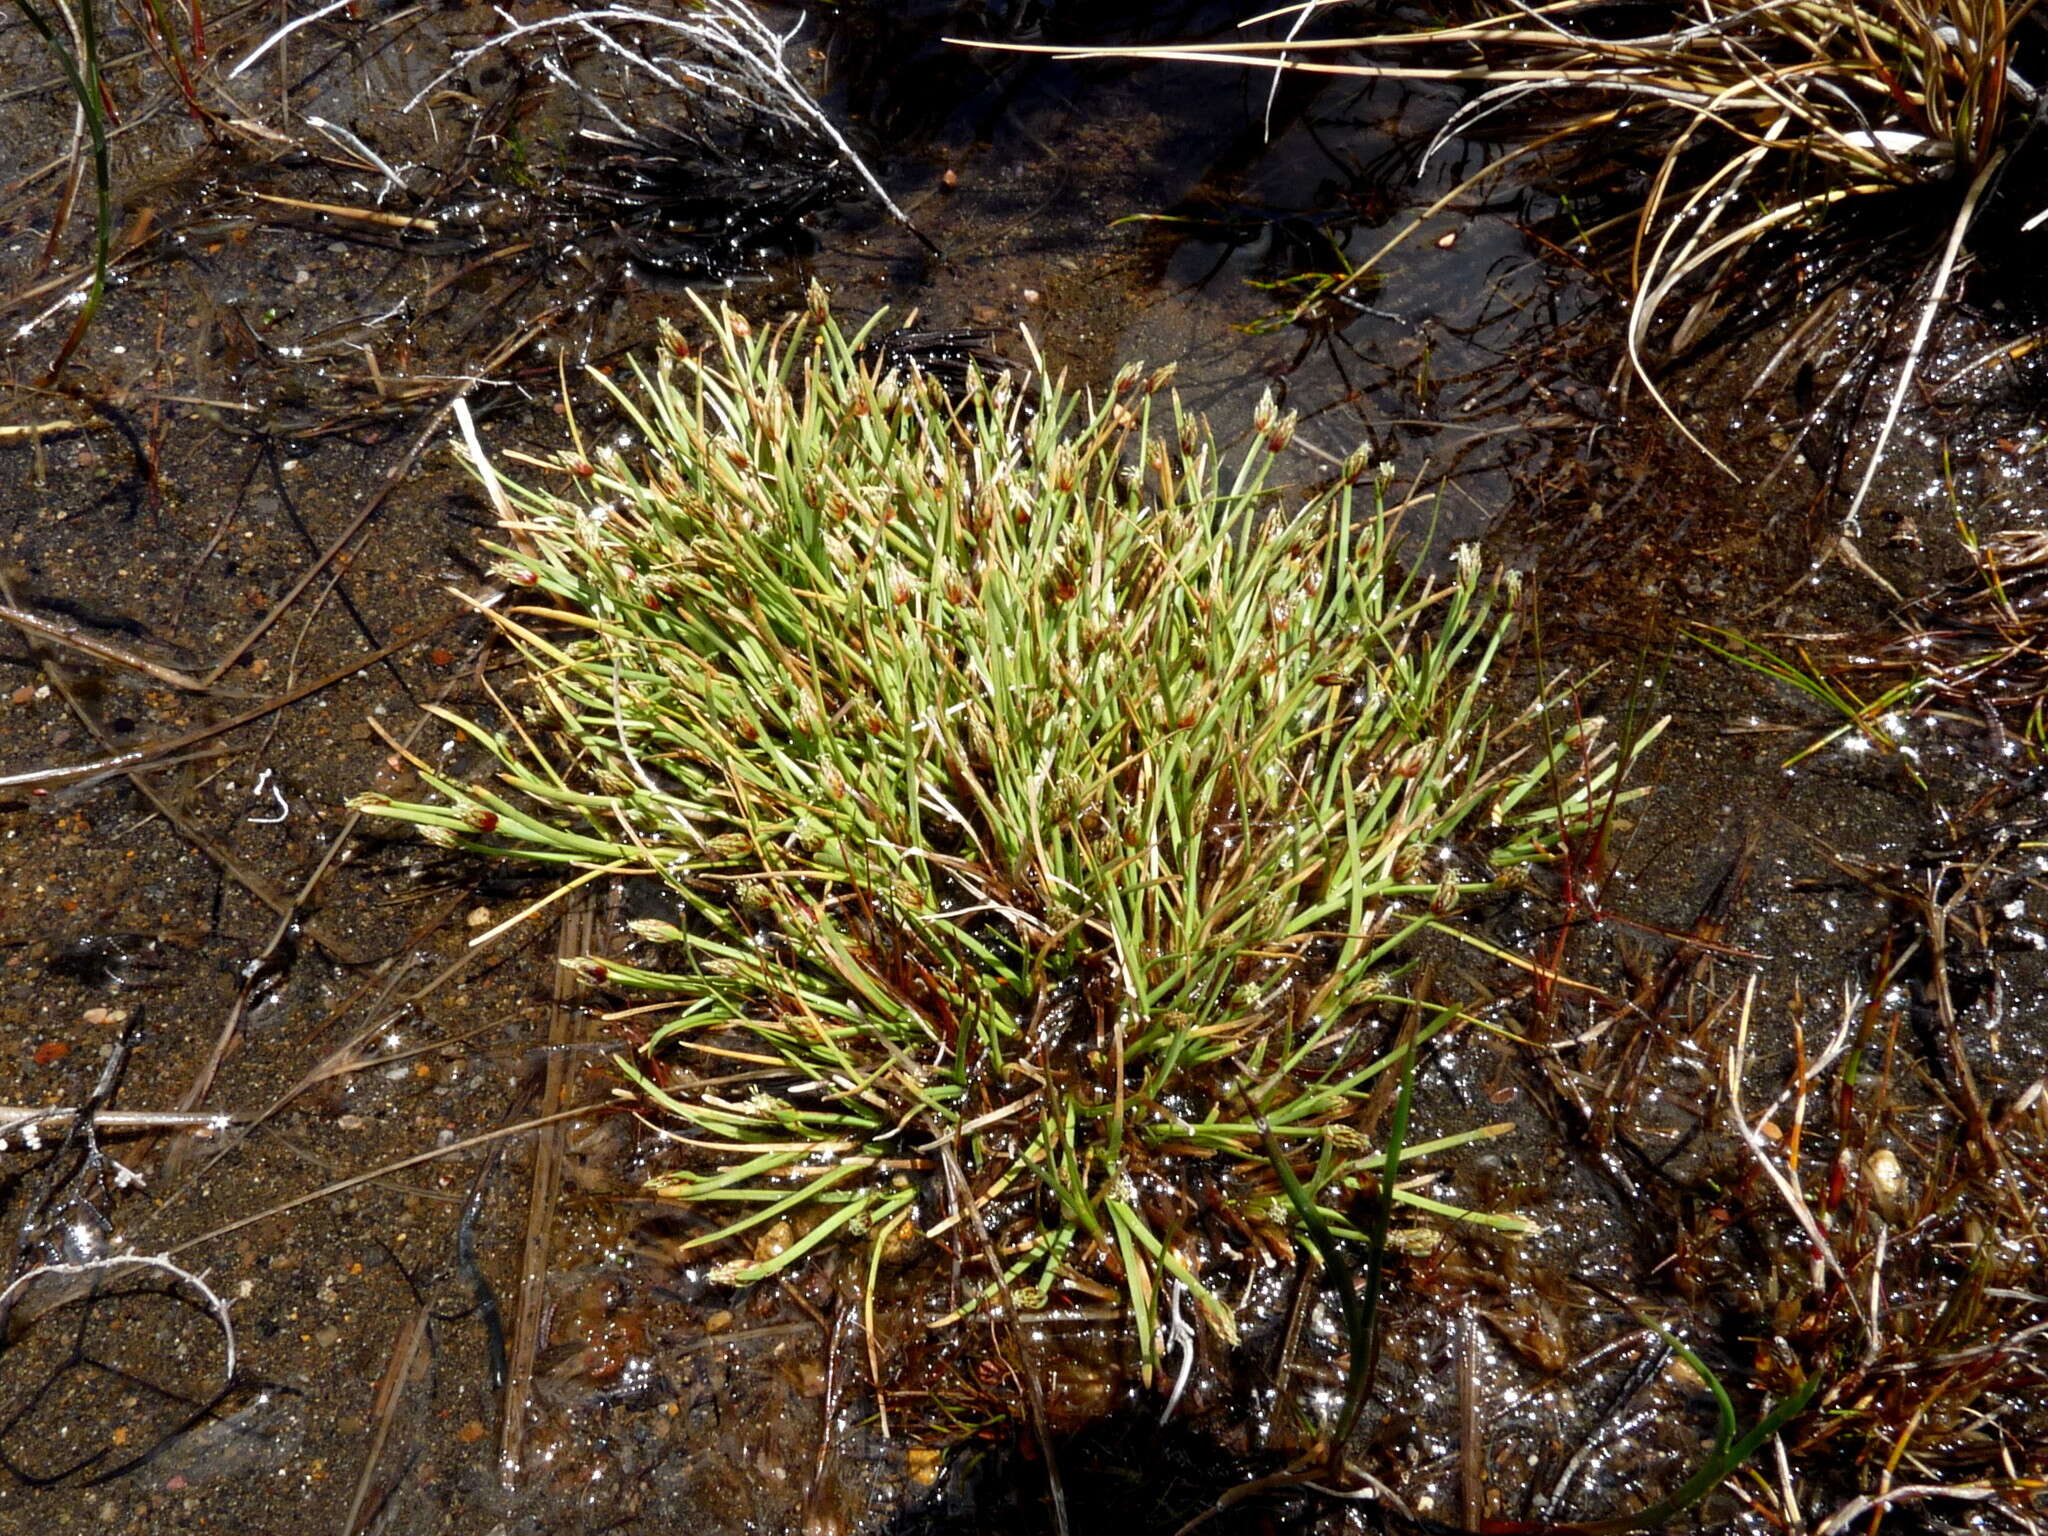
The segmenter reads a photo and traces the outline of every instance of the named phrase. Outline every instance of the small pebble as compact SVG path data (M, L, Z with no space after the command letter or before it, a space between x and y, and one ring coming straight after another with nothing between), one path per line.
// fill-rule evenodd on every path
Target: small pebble
M796 1234L792 1225L786 1219L770 1225L755 1241L753 1247L753 1258L756 1263L763 1263L779 1256L795 1243Z
M1907 1179L1899 1158L1890 1149L1880 1148L1868 1153L1863 1164L1863 1174L1874 1206L1887 1220L1900 1220L1905 1213L1905 1198L1907 1194Z

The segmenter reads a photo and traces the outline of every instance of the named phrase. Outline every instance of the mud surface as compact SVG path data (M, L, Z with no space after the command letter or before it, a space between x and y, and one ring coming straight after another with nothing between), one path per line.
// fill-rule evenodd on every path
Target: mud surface
M1869 419L1823 406L1830 381L1869 364L1873 291L1848 295L1805 366L1752 387L1799 318L1759 300L1666 377L1681 412L1711 427L1744 484L1717 474L1623 378L1613 303L1542 174L1492 181L1428 211L1501 146L1425 148L1460 96L1394 81L1282 86L1203 66L1078 64L963 51L944 35L1151 42L1213 34L1231 6L818 6L793 53L917 229L898 226L858 187L828 187L796 217L674 244L576 190L606 177L588 100L530 63L460 55L502 24L483 7L362 6L301 28L247 74L227 74L278 23L248 10L209 16L213 121L200 121L126 14L104 20L114 125L113 283L59 380L41 383L76 316L93 224L90 178L67 194L72 114L41 44L16 20L0 29L0 598L35 622L1 629L0 1104L217 1114L201 1129L0 1130L0 1239L12 1268L161 1253L204 1284L138 1265L0 1300L0 1532L1042 1530L1042 1465L1016 1424L1017 1383L984 1354L898 1337L928 1394L892 1406L918 1433L882 1435L848 1275L829 1263L749 1292L713 1286L689 1227L636 1192L672 1152L630 1112L525 1124L614 1094L612 998L563 984L556 955L619 946L636 894L598 882L520 918L550 884L363 825L346 798L482 766L427 703L493 719L511 677L473 605L492 600L487 505L447 448L461 397L494 453L620 431L582 367L614 368L687 304L675 264L704 263L764 316L820 280L848 315L888 305L936 328L977 328L1098 386L1126 359L1179 362L1181 388L1230 433L1270 387L1305 418L1295 456L1305 479L1368 443L1407 494L1418 563L1472 538L1534 575L1513 691L1570 668L1571 708L1626 729L1671 716L1604 840L1472 915L1509 964L1458 951L1438 985L1497 1027L1449 1037L1418 1082L1418 1136L1513 1120L1430 1193L1537 1223L1521 1242L1419 1228L1407 1238L1360 1460L1423 1519L1574 1519L1636 1506L1681 1482L1714 1428L1712 1400L1642 1318L1670 1320L1755 1411L1821 1356L1877 1373L1841 1415L1843 1468L1913 1409L1887 1344L1825 1314L1817 1260L1728 1124L1732 1047L1752 1124L1763 1113L1855 1188L1830 1211L1847 1253L1897 1230L1884 1312L1942 1314L1964 1290L2006 1337L2047 1317L2028 1280L2048 920L2033 842L2048 816L2023 718L1986 687L1786 763L1844 722L1689 639L1693 622L1866 660L1866 697L1906 675L1895 646L1969 568L1956 528L2042 528L2038 383L2024 357L1965 367L2008 342L1997 315L1966 307L1945 323L1900 447L1846 544L1839 491L1859 470ZM1343 1386L1337 1323L1301 1271L1276 1263L1253 1297L1240 1357L1200 1359L1171 1436L1099 1313L1045 1319L1055 1417L1087 1437L1066 1448L1077 1529L1167 1529L1306 1446ZM1962 1479L2039 1472L2048 1401L2021 1346L1969 1415L1928 1428ZM1860 1121L1782 1090L1841 1033L1885 1067L1885 1100ZM1265 323L1337 251L1357 261L1420 214L1380 279L1293 325ZM2013 1137L2009 1231L1960 1191L1974 1122ZM1296 1492L1214 1529L1358 1529L1376 1514ZM1699 1518L1774 1527L1770 1466ZM1915 1365L1979 1347L1962 1328L1926 1332ZM562 55L590 91L620 90L588 47ZM1823 1512L1847 1485L1816 1462L1799 1470ZM507 1371L527 1409L505 1424Z

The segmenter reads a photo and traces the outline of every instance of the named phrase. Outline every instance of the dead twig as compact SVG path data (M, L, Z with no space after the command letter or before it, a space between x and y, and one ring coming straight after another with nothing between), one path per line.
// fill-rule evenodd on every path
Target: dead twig
M121 773L167 767L184 760L187 750L312 696L439 633L450 622L445 619L425 629L413 631L318 678L230 718L165 741L73 765L27 770L0 776L0 789L48 789Z
M558 1122L541 1131L535 1145L519 1279L507 1362L499 1445L499 1476L509 1491L523 1475L528 1404L541 1338L549 1246L563 1160L566 1123ZM567 1089L571 1048L586 1035L584 1010L575 1003L582 984L564 962L592 954L597 940L594 893L584 890L563 913L558 928L546 1055L539 1107L542 1117L559 1116Z
M177 1111L122 1111L100 1110L90 1115L95 1129L101 1132L151 1132L169 1130L188 1130L200 1135L212 1135L246 1118L238 1115L218 1113L201 1114ZM81 1111L71 1106L39 1107L0 1105L0 1151L6 1150L10 1139L20 1135L24 1146L34 1151L33 1138L45 1130L65 1129L75 1122Z
M1742 1104L1741 1081L1746 1059L1749 1026L1758 983L1754 974L1749 978L1738 1018L1737 1037L1724 1058L1731 1124L1756 1163L1778 1192L1807 1239L1815 1266L1822 1266L1839 1281L1851 1307L1860 1307L1846 1272L1800 1189L1776 1166L1756 1129L1750 1124Z
M0 425L0 445L20 441L38 442L50 436L89 429L92 423L63 419L24 424Z
M87 633L75 624L67 624L8 603L0 605L0 622L6 622L85 656L138 673L177 689L194 692L218 692L213 683L195 677Z
M1897 1486L1882 1494L1858 1496L1847 1501L1816 1528L1812 1536L1835 1536L1864 1515L1897 1504L1932 1498L1948 1499L1963 1502L1981 1502L1998 1497L1999 1490L1984 1484L1916 1485Z
M436 220L387 212L304 200L263 193L251 193L256 200L271 204L319 214L329 217L362 222L395 229L412 230L438 236L441 227Z
M371 1412L374 1429L342 1528L343 1536L355 1536L369 1528L396 1486L396 1480L382 1490L377 1490L376 1479L406 1387L411 1378L433 1313L430 1305L418 1303L397 1336L375 1390Z

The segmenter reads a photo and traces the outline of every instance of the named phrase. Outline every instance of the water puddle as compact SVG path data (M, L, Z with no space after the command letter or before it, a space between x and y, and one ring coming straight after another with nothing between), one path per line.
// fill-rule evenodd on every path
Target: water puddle
M1514 1126L1430 1167L1429 1198L1530 1220L1524 1239L1419 1218L1397 1231L1379 1386L1353 1449L1377 1502L1288 1487L1219 1514L1215 1531L1568 1521L1640 1506L1685 1481L1718 1417L1703 1368L1737 1384L1745 1424L1826 1365L1829 1414L1712 1507L1746 1530L1813 1528L1874 1467L1922 1453L1991 1529L2020 1528L2021 1475L2044 1475L2037 1216L2048 1051L2034 613L2044 559L2038 347L1990 276L1932 329L1922 374L1856 525L1841 518L1868 461L1911 307L1881 275L1752 274L1724 324L1658 377L1744 480L1714 471L1628 378L1611 279L1578 228L1613 188L1561 196L1559 161L1482 175L1513 143L1439 135L1466 97L1449 84L1392 77L1281 82L1208 64L1067 61L945 42L1151 44L1223 34L1244 6L913 2L771 9L791 73L689 118L658 88L697 9L608 42L565 14L502 15L394 4L210 14L199 115L136 16L103 18L114 170L106 299L51 379L88 296L95 200L58 73L27 26L0 28L0 594L11 612L0 686L1 1114L90 1104L92 1153L57 1129L0 1150L0 1239L21 1267L168 1251L229 1301L239 1364L222 1398L223 1331L174 1279L14 1313L0 1355L0 1530L230 1528L898 1532L1043 1527L1047 1480L1004 1329L980 1314L928 1327L961 1285L953 1252L927 1240L888 1254L873 1337L851 1249L751 1288L721 1284L694 1219L642 1192L686 1153L615 1098L610 1050L646 1038L622 994L564 981L557 955L642 956L624 926L661 903L602 883L522 919L551 882L353 819L348 797L495 771L473 742L421 704L490 715L516 679L473 604L493 601L492 508L448 450L459 400L493 457L635 445L632 426L584 369L620 376L701 288L769 318L823 283L842 316L875 310L973 347L1106 387L1122 363L1164 364L1226 442L1247 437L1264 394L1299 417L1285 473L1312 483L1363 448L1402 502L1412 564L1440 572L1468 541L1531 575L1502 697L1570 673L1554 717L1664 733L1594 837L1469 915L1483 944L1430 952L1432 983L1465 1014L1419 1073L1417 1137ZM1236 1485L1294 1463L1343 1398L1350 1352L1340 1315L1297 1244L1248 1263L1240 1348L1192 1344L1148 1390L1113 1295L1055 1297L1034 1332L1074 1529L1174 1529ZM1791 1168L1811 1231L1763 1169ZM1392 245L1366 280L1322 282Z

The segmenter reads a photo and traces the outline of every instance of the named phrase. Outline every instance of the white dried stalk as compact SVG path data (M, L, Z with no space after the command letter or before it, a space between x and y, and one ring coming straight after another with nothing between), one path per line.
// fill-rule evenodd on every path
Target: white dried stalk
M1801 1191L1778 1167L1769 1154L1758 1131L1749 1122L1741 1100L1741 1081L1746 1059L1748 1030L1757 988L1757 977L1749 978L1738 1020L1736 1041L1726 1054L1725 1067L1730 1119L1734 1129L1789 1210L1809 1242L1816 1266L1823 1266L1840 1281L1853 1306L1855 1299L1847 1274Z
M76 1262L40 1265L21 1273L0 1292L0 1316L4 1316L18 1295L37 1279L48 1276L79 1276L125 1268L147 1268L161 1271L198 1294L223 1334L225 1350L223 1382L233 1382L237 1367L237 1342L227 1303L197 1274L185 1269L165 1255L126 1254L105 1256Z

